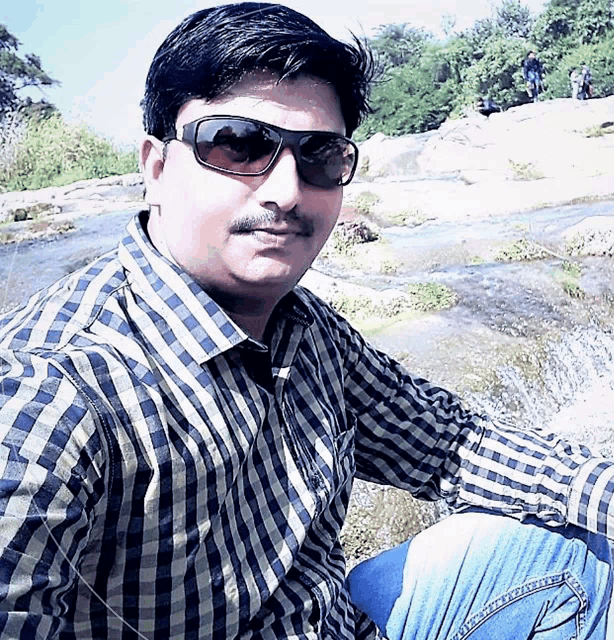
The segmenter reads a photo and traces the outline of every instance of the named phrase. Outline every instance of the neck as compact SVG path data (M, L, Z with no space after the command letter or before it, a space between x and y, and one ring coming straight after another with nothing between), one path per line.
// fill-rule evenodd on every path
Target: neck
M270 315L265 319L257 317L242 315L227 311L228 314L236 324L248 334L252 338L258 341L262 342Z
M256 298L242 296L238 297L219 291L212 291L207 288L207 292L213 300L223 308L237 325L255 339L261 341L265 333L266 328L272 314L280 298Z

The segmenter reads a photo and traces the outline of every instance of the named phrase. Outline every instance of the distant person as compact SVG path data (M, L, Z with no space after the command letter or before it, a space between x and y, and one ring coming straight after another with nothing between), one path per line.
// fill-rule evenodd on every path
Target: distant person
M604 640L612 588L611 553L606 535L614 539L614 463L549 434L518 430L469 408L453 393L407 371L397 361L368 344L343 316L299 283L332 233L358 162L358 148L350 138L367 112L373 59L363 42L341 43L304 15L278 4L242 3L205 8L184 19L161 44L148 71L143 102L145 133L139 150L148 207L134 216L117 248L0 317L0 640L276 640L589 640ZM359 564L348 576L341 533L355 478L401 488L426 501L445 498L455 513L402 545Z
M529 51L522 65L523 77L526 84L527 93L534 103L538 101L538 97L543 85L543 74L544 72L542 63L537 57L535 51Z
M578 99L579 95L580 88L581 76L578 68L573 68L570 73L570 80L572 92L572 96L573 100Z
M502 108L495 103L494 101L487 97L485 98L480 97L477 102L477 109L479 113L487 117L488 117L494 113L502 112Z
M583 64L580 75L580 79L579 84L580 84L579 95L579 100L586 100L592 97L592 77L590 69L587 64Z

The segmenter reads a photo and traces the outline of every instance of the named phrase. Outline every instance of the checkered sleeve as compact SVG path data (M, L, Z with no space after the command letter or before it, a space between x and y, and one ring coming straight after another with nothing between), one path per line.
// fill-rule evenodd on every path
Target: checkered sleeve
M78 576L79 559L87 543L96 505L103 495L101 478L104 470L101 455L102 447L87 405L70 381L54 366L42 358L2 350L0 360L0 638L57 638L65 627L65 616L74 606L74 590Z
M444 498L455 508L479 506L521 518L532 514L551 525L576 524L614 539L614 462L594 457L586 447L568 443L555 436L514 429L467 409L456 395L410 374L395 361L366 344L359 334L346 327L339 335L339 343L343 346L346 365L346 400L356 423L356 452L357 476L367 480L408 489L417 497L429 500Z

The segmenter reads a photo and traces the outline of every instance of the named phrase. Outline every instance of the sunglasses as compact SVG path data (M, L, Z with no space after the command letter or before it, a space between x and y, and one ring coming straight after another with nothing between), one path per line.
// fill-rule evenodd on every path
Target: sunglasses
M177 139L191 146L197 161L206 167L233 175L244 176L260 176L269 171L284 148L290 148L295 159L299 175L304 182L321 188L328 189L349 184L356 169L358 158L358 148L350 139L336 133L319 131L292 131L248 118L225 116L209 116L184 125L182 138L167 137L163 142Z

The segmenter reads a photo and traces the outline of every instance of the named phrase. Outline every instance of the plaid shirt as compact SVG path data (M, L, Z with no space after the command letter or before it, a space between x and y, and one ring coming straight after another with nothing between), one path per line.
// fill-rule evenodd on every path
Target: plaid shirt
M453 395L405 372L398 364L365 344L349 324L315 296L299 286L279 304L274 317L275 330L267 347L247 337L193 280L153 250L137 217L117 250L39 294L0 321L0 637L81 639L324 638L339 640L378 637L374 624L354 608L344 587L345 565L339 538L354 477L399 486L426 500L445 496L454 507L472 503L519 516L530 512L553 524L571 522L612 535L614 529L612 498L614 466L580 448L499 427L464 409Z

